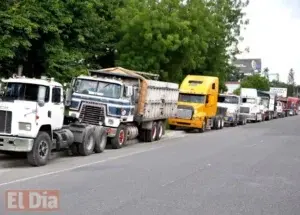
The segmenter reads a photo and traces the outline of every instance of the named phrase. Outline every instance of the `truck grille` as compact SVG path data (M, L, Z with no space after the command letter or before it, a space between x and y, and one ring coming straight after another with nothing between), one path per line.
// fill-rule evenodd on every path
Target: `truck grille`
M240 107L240 113L250 113L250 108L248 107Z
M12 119L12 112L10 111L4 111L0 110L0 133L5 133L9 134L11 133Z
M104 110L104 106L96 106L84 104L81 109L79 119L80 117L81 122L84 123L92 125L99 125L99 122L104 122L105 116Z
M177 108L177 112L176 116L177 118L186 119L191 119L193 115L193 108L191 107L182 106L178 106Z

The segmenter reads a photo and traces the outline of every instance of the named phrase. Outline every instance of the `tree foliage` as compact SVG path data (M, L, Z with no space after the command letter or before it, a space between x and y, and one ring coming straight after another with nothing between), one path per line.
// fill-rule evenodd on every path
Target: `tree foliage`
M111 12L118 4L117 0L103 1L85 0L81 1L71 0L64 1L56 0L30 0L16 1L5 1L0 6L0 62L2 66L10 67L12 69L20 65L24 65L24 73L29 76L38 76L45 72L60 79L76 75L76 71L86 68L88 61L98 56L102 56L106 54L106 50L111 46L110 41L114 40L115 35L113 25Z
M164 80L179 82L188 74L210 75L219 76L221 89L225 87L224 81L229 78L234 68L228 62L239 52L236 48L240 34L240 28L248 23L244 19L243 9L249 2L241 0L141 0L84 0L80 1L72 0L12 0L0 2L0 75L9 75L15 72L20 65L24 68L23 73L28 76L39 76L44 73L55 77L64 80L83 72L88 68L98 68L118 65L133 69L159 73Z
M161 74L164 79L180 82L186 74L214 75L220 78L221 86L225 87L224 82L233 69L229 63L229 59L236 54L236 49L230 50L238 42L237 38L240 33L241 22L243 18L242 8L248 4L241 1L229 0L214 0L210 1L198 0L187 0L184 5L181 0L163 0L159 1L153 0L127 0L124 8L118 10L117 21L121 27L119 32L121 39L117 46L119 53L118 65L124 66L132 69L150 71Z
M236 89L233 94L240 95L240 89L243 88L253 88L259 90L265 91L269 91L270 87L270 83L268 79L265 77L260 76L259 74L254 74L256 75L249 76L245 78L241 81L240 88Z

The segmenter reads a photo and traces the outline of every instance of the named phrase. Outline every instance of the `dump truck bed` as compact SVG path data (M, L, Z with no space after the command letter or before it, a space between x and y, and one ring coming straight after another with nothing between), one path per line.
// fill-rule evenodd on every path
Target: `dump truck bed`
M137 91L134 96L135 106L136 106L135 117L135 121L141 122L145 121L149 121L161 119L166 119L170 117L175 115L177 110L177 105L179 93L179 85L175 83L159 81L155 80L151 80L151 78L158 79L158 75L149 73L130 70L120 67L116 67L112 68L97 70L90 71L90 75L95 75L99 77L109 77L109 76L122 79L124 84L130 85L136 87Z
M151 80L147 80L147 92L144 99L141 95L139 99L144 101L144 111L138 119L142 121L149 121L157 119L166 119L175 115L177 110L177 105L179 93L179 85L174 83L166 82Z

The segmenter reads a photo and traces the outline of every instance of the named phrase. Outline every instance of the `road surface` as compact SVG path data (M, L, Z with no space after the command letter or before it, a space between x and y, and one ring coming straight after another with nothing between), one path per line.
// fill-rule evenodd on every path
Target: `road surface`
M109 150L105 154L86 157L61 158L53 161L47 166L39 168L30 168L21 163L25 161L18 161L15 168L12 163L0 169L0 193L10 189L60 189L60 211L52 214L76 215L83 214L131 214L160 214L180 215L189 214L217 215L236 214L280 214L287 215L300 213L300 116L295 116L266 122L249 124L245 126L198 134L189 134L180 138L170 139L155 143L138 144L118 150ZM4 193L0 198L0 214L19 214L6 212L4 208Z

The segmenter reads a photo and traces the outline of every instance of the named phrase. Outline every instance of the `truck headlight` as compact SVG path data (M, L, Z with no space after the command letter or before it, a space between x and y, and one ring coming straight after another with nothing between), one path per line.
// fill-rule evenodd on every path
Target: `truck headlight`
M29 123L19 122L19 130L30 131L31 131L31 123Z

